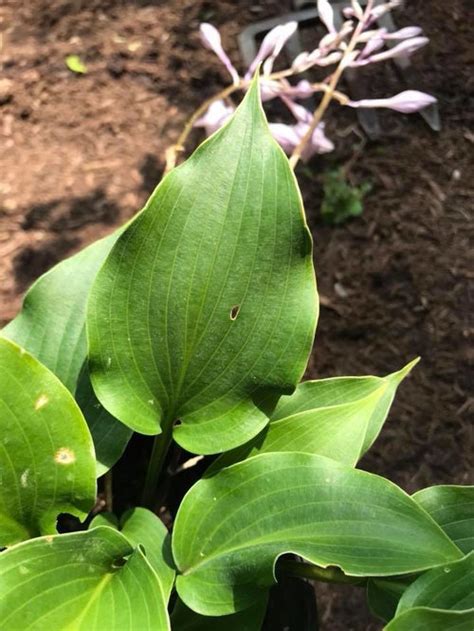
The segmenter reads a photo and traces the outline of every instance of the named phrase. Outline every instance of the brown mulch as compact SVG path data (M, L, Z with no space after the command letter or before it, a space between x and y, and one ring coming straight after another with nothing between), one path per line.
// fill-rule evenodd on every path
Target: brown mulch
M334 155L318 158L298 173L314 238L322 309L315 347L308 372L309 377L345 374L386 374L421 354L422 360L400 392L383 434L361 466L389 477L410 492L431 484L472 482L472 411L474 407L470 310L473 290L470 260L474 134L469 114L473 109L474 80L468 66L474 62L469 29L470 0L413 0L397 23L422 25L433 42L416 60L416 88L429 90L439 98L443 129L436 135L418 116L382 115L385 136L377 142L363 142L354 117L333 108L327 123L338 148ZM279 15L291 6L289 0L207 2L202 0L141 1L137 0L5 0L0 12L3 41L0 82L0 324L16 314L25 288L50 266L108 232L140 208L162 174L165 150L176 138L185 120L204 98L223 86L226 76L210 53L201 48L196 33L200 21L210 21L221 27L226 48L237 58L236 37L242 27L263 17ZM362 217L335 228L323 225L319 217L322 172L342 163L351 182L373 184ZM320 613L327 631L378 629L356 589L321 588ZM392 68L379 69L366 89L372 96L385 96L401 89ZM68 54L79 54L88 66L87 75L73 75L63 61Z

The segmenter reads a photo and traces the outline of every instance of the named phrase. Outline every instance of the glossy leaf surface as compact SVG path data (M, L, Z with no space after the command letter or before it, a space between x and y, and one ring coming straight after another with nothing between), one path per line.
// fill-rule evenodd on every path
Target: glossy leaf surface
M116 240L120 230L108 237L100 240L71 257L61 262L39 278L27 292L20 313L1 331L1 335L12 340L24 348L50 369L76 397L91 431L97 458L97 476L102 475L118 460L130 437L131 431L107 413L97 400L90 384L87 371L84 367L87 351L85 328L86 303L91 286L99 268Z
M0 613L3 629L20 629L24 631L41 631L57 629L92 631L116 630L125 631L166 631L169 627L165 598L156 574L140 549L133 547L123 535L111 528L103 527L84 532L35 539L15 546L0 555Z
M174 583L175 573L173 566L169 533L164 525L158 517L153 513L146 509L138 507L130 510L125 513L120 521L122 534L135 546L143 546L148 561L160 579L166 600L168 600Z
M359 459L378 434L386 418L398 385L416 362L412 362L402 370L384 378L368 376L364 377L343 377L304 382L297 387L292 396L282 396L270 418L270 423L260 434L247 444L225 453L210 466L208 474L253 455L278 451L296 451L326 456L346 464L355 465Z
M71 513L83 520L95 502L95 457L92 441L85 421L71 394L52 373L29 354L7 339L0 337L0 547L10 545L31 537L55 532L56 520L59 513Z
M302 375L312 343L317 313L317 300L311 253L311 240L302 209L300 195L286 157L270 135L259 100L258 85L255 81L236 113L224 127L200 146L190 159L165 177L143 210L117 241L93 285L88 314L91 375L95 390L104 406L116 417L133 429L146 434L160 433L163 424L181 420L173 435L179 444L196 453L218 453L242 444L258 433L268 422L267 410L261 402L264 393L271 391L277 396L293 390Z
M175 573L171 550L170 536L166 528L159 518L148 509L137 507L126 511L119 521L114 514L105 512L97 514L89 525L89 530L102 526L110 527L120 531L134 547L141 546L149 563L160 579L161 584L166 600L168 600L174 583Z
M132 430L110 415L100 403L94 393L90 380L87 367L85 365L79 379L75 398L86 419L94 444L96 455L97 478L108 471L118 460L123 453L132 435Z
M417 607L406 611L394 619L385 627L385 631L471 631L474 627L474 612L469 611L461 612L439 610L421 607Z
M338 565L346 574L357 576L383 576L420 571L458 558L462 555L439 527L415 502L397 487L383 478L350 468L324 457L300 453L274 453L260 455L222 470L213 477L199 481L187 494L178 512L173 535L173 555L180 574L177 578L178 593L187 605L198 612L209 615L223 615L249 607L273 580L272 567L276 558L286 552L293 552L320 566Z
M426 488L414 494L413 497L432 517L461 550L466 554L474 550L474 486L465 486L445 485Z
M463 559L431 570L418 578L404 593L397 608L397 615L413 607L424 606L438 609L455 610L461 611L470 609L474 610L474 552Z
M27 292L20 313L1 331L2 335L12 340L29 352L52 371L71 392L75 392L78 378L86 357L87 351L85 332L85 323L86 303L90 288L99 268L117 237L117 233L97 242L58 264L38 279Z
M197 613L188 608L182 601L178 599L171 617L172 631L261 631L263 620L265 613L267 599L265 597L248 609L231 615L214 617L204 616Z

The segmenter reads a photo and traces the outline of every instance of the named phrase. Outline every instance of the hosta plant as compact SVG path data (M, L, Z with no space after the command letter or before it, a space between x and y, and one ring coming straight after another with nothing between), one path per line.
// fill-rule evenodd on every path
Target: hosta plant
M354 584L356 589L366 589L371 607L393 630L474 628L473 558L474 489L450 486L427 488L411 497L390 481L357 468L357 463L380 433L397 389L416 362L386 376L341 377L301 382L312 346L318 311L311 242L297 184L287 159L267 128L256 79L235 114L182 165L172 170L158 186L143 210L126 226L47 272L27 293L21 313L4 329L0 342L0 578L0 628L6 630L167 631L280 629L280 620L271 617L272 584L289 585L288 578ZM108 509L113 470L133 432L153 437L141 496L120 515L104 510L95 485L106 486ZM202 470L175 512L172 500L183 468L191 481L193 471ZM140 478L141 463L128 458L128 479ZM292 623L295 629L315 629L315 620ZM56 530L59 515L74 515L77 522L61 520L61 534ZM156 514L168 505L167 529ZM285 594L291 618L292 595L289 587Z

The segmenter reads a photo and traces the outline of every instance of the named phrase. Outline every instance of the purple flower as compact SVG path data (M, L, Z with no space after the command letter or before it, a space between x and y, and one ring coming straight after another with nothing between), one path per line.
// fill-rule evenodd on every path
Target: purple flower
M313 119L313 115L309 110L286 97L282 95L282 99L297 121L295 125L286 125L277 124L279 129L273 130L270 124L270 129L278 134L278 140L284 149L286 153L291 154L294 149L300 142L307 132ZM324 133L325 123L320 123L313 132L312 136L305 147L301 157L303 161L307 161L315 154L322 154L330 152L334 150L334 144L328 139ZM287 128L286 133L283 127Z
M205 114L193 124L196 127L203 127L207 136L211 135L221 127L235 111L234 107L226 105L223 100L217 100L212 103Z
M203 45L214 52L224 65L229 72L235 85L239 84L240 80L238 73L225 52L222 47L220 33L214 26L208 23L200 23L200 34Z
M279 144L287 155L291 155L294 149L298 144L300 140L300 136L296 133L295 126L281 123L269 123L269 128L272 135Z
M385 33L385 29L381 29L379 32L369 39L365 46L362 50L357 58L358 61L368 58L383 47L385 43L384 38Z
M244 78L249 80L258 66L262 61L266 60L263 69L265 74L270 74L272 70L274 61L281 51L286 42L297 30L297 22L292 21L285 24L279 25L270 30L264 38L257 54L250 66Z
M386 33L384 36L384 39L389 40L400 40L409 39L417 37L422 34L422 28L415 26L410 27L406 27L393 32Z
M306 133L309 127L308 123L300 122L294 125L290 125L281 123L270 123L269 126L272 135L280 145L287 155L291 155ZM314 131L310 140L306 145L304 149L301 157L304 162L308 161L314 154L323 154L333 151L335 145L324 135L324 125L322 122Z
M326 27L329 33L337 33L334 25L334 11L329 1L327 0L318 0L317 6L320 19Z
M406 57L412 54L429 42L429 39L425 37L417 37L404 40L392 48L372 55L366 58L362 58L359 56L356 60L351 63L351 66L360 66L387 60L398 57Z
M413 113L437 102L436 98L428 94L419 91L411 90L406 90L390 98L378 99L365 99L357 101L349 101L347 104L351 107L357 108L361 107L384 108L388 108L403 113Z

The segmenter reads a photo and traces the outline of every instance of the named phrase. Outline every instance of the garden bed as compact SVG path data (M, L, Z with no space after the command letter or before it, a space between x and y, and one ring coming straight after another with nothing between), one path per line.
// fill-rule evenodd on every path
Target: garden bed
M307 377L345 374L385 374L397 369L419 354L423 360L400 391L383 435L362 465L393 480L410 492L433 484L470 482L472 444L468 416L472 409L472 362L467 345L469 330L469 196L473 191L470 173L474 138L467 118L472 106L465 95L474 92L468 71L470 38L467 21L468 1L448 3L432 0L428 12L424 1L412 1L398 23L422 25L433 44L415 59L419 87L439 97L444 130L435 135L419 117L384 116L385 138L363 145L354 119L332 108L327 125L336 143L336 152L302 167L300 181L315 242L315 255L322 306L316 348ZM236 35L248 23L281 13L286 2L111 1L35 0L18 9L18 2L7 0L3 8L4 45L0 89L3 152L0 158L0 322L6 322L17 313L24 289L51 265L112 230L140 208L162 174L165 150L176 138L184 122L203 99L217 91L226 79L210 53L202 48L196 34L200 20L210 21L221 28L227 49L237 58ZM325 227L319 219L322 173L338 164L345 165L350 182L373 184L362 216L337 228ZM332 588L324 591L319 611L329 630L379 628L367 615L355 588ZM396 75L388 68L377 74L375 85L382 95L398 92ZM63 61L68 54L79 54L88 66L87 75L71 74Z

